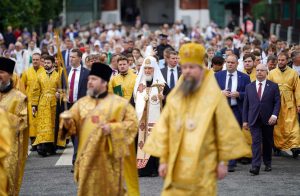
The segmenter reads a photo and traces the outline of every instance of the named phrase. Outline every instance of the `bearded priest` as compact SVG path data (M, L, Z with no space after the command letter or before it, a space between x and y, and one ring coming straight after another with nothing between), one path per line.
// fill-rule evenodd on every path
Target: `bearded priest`
M170 90L166 83L155 58L150 56L145 58L135 83L134 92L132 97L131 102L135 107L135 109L139 122L139 128L137 146L137 166L139 170L139 176L141 177L148 176L153 177L158 176L158 158L150 156L150 154L144 152L143 147L147 139L150 135L153 127L158 120L159 119L162 108L165 103L166 97Z
M90 195L96 195L107 196L116 195L120 196L127 195L131 195L125 190L124 173L124 159L130 155L130 146L133 142L137 131L137 119L133 108L126 99L108 92L108 84L113 70L107 65L100 63L93 63L88 79L87 95L76 102L71 108L60 115L61 120L60 123L60 133L66 133L69 135L77 135L79 140L77 156L75 164L75 180L78 186L77 196ZM126 180L126 186L128 190L128 184Z

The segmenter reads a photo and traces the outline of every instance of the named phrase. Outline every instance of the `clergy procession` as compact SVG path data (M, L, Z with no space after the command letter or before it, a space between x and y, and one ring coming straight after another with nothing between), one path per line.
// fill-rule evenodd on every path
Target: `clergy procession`
M282 195L300 195L299 157L300 151L300 45L292 44L280 39L274 34L265 37L253 31L244 31L237 26L234 30L218 28L213 22L205 29L195 26L189 30L182 21L151 28L145 23L128 26L97 21L85 28L78 21L61 29L55 29L52 23L48 24L47 32L38 36L35 32L27 32L8 26L6 31L0 32L0 192L0 196L37 195L121 196L156 195L173 196L180 195L235 195L239 191L245 195L269 195L263 193L243 191L243 187L252 187L251 183L257 181L265 185L259 188L267 192L273 181L280 183L272 190ZM68 154L67 167L53 167L46 171L46 165ZM281 174L293 182L290 192L282 192L284 182L279 180ZM68 192L68 187L74 181L76 188L75 192ZM235 186L230 186L230 180L237 180ZM59 188L58 179L65 186ZM46 189L51 183L55 189ZM246 177L248 183L242 183Z

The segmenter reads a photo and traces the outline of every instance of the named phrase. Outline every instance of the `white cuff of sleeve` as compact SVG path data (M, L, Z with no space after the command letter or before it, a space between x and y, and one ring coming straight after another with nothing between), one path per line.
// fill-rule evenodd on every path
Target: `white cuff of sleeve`
M273 118L274 116L277 120L277 116L276 115L272 115Z

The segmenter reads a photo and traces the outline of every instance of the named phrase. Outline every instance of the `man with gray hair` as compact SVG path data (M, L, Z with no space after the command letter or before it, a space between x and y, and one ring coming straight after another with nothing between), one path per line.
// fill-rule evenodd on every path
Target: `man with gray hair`
M141 68L136 80L133 95L131 99L131 103L135 106L135 110L139 121L139 127L137 147L137 166L139 170L139 177L148 176L153 177L158 176L158 166L159 162L157 158L151 156L143 151L143 147L145 143L150 135L154 126L158 120L160 116L162 108L165 103L165 99L170 90L161 72L157 62L155 58L151 56L147 56L144 61Z
M266 66L262 64L258 64L256 68L256 80L250 84L246 86L244 99L243 110L243 127L251 132L252 140L252 166L249 172L253 175L258 175L260 170L262 159L261 161L261 157L263 157L263 162L265 165L265 171L270 172L272 169L271 165L272 159L273 133L274 125L276 124L279 113L280 107L280 94L278 85L268 80L267 79L268 70Z
M25 50L24 51L23 46L21 42L16 42L15 47L15 48L14 52L16 56L16 60L15 71L19 77L23 72L23 71L27 69L28 67L25 66L27 61L29 61L30 60L26 60L27 54L27 50Z
M300 51L293 51L291 55L293 65L292 63L292 70L293 68L296 72L297 70L297 72L300 77Z

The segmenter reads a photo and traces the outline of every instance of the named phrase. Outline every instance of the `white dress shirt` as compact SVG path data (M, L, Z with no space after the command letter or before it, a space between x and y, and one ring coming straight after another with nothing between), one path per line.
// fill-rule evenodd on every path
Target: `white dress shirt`
M81 68L81 64L80 66L76 68L71 67L71 69L68 76L68 82L69 88L70 90L70 85L72 76L74 71L74 69L76 69L74 84L73 95L73 102L76 102L77 100L79 87L79 83Z
M261 99L263 95L263 94L266 84L266 78L265 80L260 82L257 80L256 81L256 90L258 94L259 84L260 83L262 83L261 90ZM274 117L277 119L277 116L275 115L271 115Z
M259 84L259 83L262 83L261 90L261 98L262 98L266 83L266 80L265 80L261 82L259 82L257 79L256 82L256 90L258 94Z
M228 89L227 85L228 87L229 74L232 74L232 85L231 92L233 92L237 91L238 79L237 71L236 71L232 73L229 73L227 70L226 79L225 90L229 90ZM237 105L237 101L236 98L231 98L231 102L230 105L233 106Z
M170 68L168 65L167 79L167 83L170 88L170 83L171 69L175 70L173 71L174 79L174 85L176 85L178 78L178 69L176 65L174 68Z
M300 77L300 66L297 66L293 64L292 68L297 72Z

